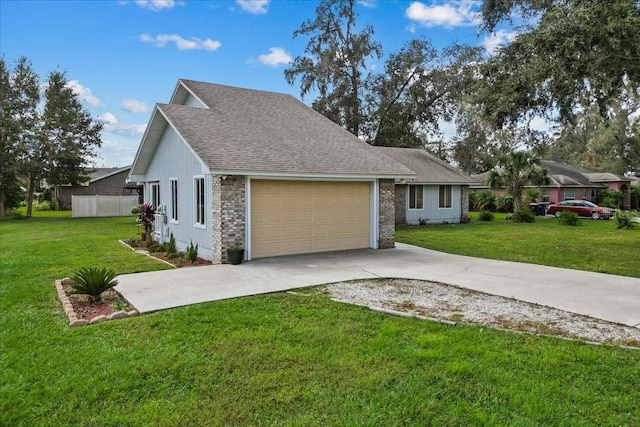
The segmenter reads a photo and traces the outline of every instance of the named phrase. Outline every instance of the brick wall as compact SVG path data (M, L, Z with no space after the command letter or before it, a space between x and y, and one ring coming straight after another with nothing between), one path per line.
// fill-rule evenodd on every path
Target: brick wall
M395 225L406 225L406 217L407 195L407 185L395 185Z
M212 264L220 264L223 262L222 253L222 232L221 223L222 213L221 190L221 177L217 176L211 176L211 199L212 221Z
M396 213L395 184L393 179L381 179L379 182L379 249L393 248L395 245L395 221Z
M246 196L245 188L246 176L227 176L226 179L220 179L220 200L221 206L220 225L221 235L220 237L221 263L228 263L228 258L227 249L234 244L238 244L245 248L245 238L246 220L245 216Z
M469 215L469 186L467 185L462 185L461 188L461 217L464 217Z

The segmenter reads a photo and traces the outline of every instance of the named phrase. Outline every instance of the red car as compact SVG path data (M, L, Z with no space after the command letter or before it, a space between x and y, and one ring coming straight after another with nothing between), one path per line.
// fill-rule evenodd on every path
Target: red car
M549 205L547 212L547 214L554 215L558 217L561 211L571 211L582 217L589 217L596 220L599 219L609 219L613 214L612 210L600 207L590 201L584 200L566 200L559 203Z

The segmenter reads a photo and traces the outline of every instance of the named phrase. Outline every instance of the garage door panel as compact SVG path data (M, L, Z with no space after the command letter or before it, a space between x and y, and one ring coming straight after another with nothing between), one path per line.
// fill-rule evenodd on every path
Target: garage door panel
M279 255L362 248L370 247L370 183L366 182L279 181L263 180L251 180L251 250L253 258Z

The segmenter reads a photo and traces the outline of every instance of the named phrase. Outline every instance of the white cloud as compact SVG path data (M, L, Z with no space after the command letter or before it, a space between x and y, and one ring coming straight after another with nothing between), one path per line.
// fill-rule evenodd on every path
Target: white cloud
M376 8L377 4L377 0L358 0L357 3L362 6L366 8Z
M488 55L494 55L500 47L510 43L512 41L517 37L517 32L508 32L504 30L500 30L490 34L483 39L482 44Z
M81 85L78 80L71 80L67 82L67 87L71 88L74 94L78 96L80 100L88 105L93 107L100 106L101 102L99 98L93 96L90 89Z
M108 112L99 116L98 119L104 123L106 127L106 125L114 125L118 122L117 121L116 117L112 114Z
M126 111L134 113L144 113L149 111L148 106L143 102L132 99L123 99L120 104L120 108Z
M267 14L267 7L271 0L236 0L236 3L245 11L254 14Z
M292 61L292 57L281 47L273 47L269 49L270 53L268 54L258 56L258 61L262 64L275 67L276 66L289 63Z
M146 129L147 124L141 125L119 124L116 117L111 113L107 112L99 116L98 119L104 123L104 130L111 133L118 135L134 137L143 135Z
M194 37L189 40L185 39L179 35L175 34L160 34L154 37L147 34L143 34L138 38L143 42L152 43L157 47L164 47L170 42L174 43L179 50L203 50L214 51L221 47L221 43L218 41L214 41L208 38L204 40Z
M173 0L135 0L135 3L141 7L156 11L159 11L163 9L169 9L173 8L177 3Z
M446 4L432 5L428 5L417 1L410 4L405 12L405 16L411 20L425 27L441 26L447 28L476 25L478 13L472 10L476 6L476 2L470 1L454 1Z

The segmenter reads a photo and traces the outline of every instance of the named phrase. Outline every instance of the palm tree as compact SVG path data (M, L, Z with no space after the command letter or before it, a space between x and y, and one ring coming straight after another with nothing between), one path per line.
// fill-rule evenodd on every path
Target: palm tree
M526 185L546 185L549 181L547 170L540 165L540 159L535 155L529 152L523 151L509 151L501 154L498 158L498 162L495 168L491 170L487 179L487 184L492 188L506 188L506 194L513 197L513 208L515 212L522 208L522 202L524 189Z

